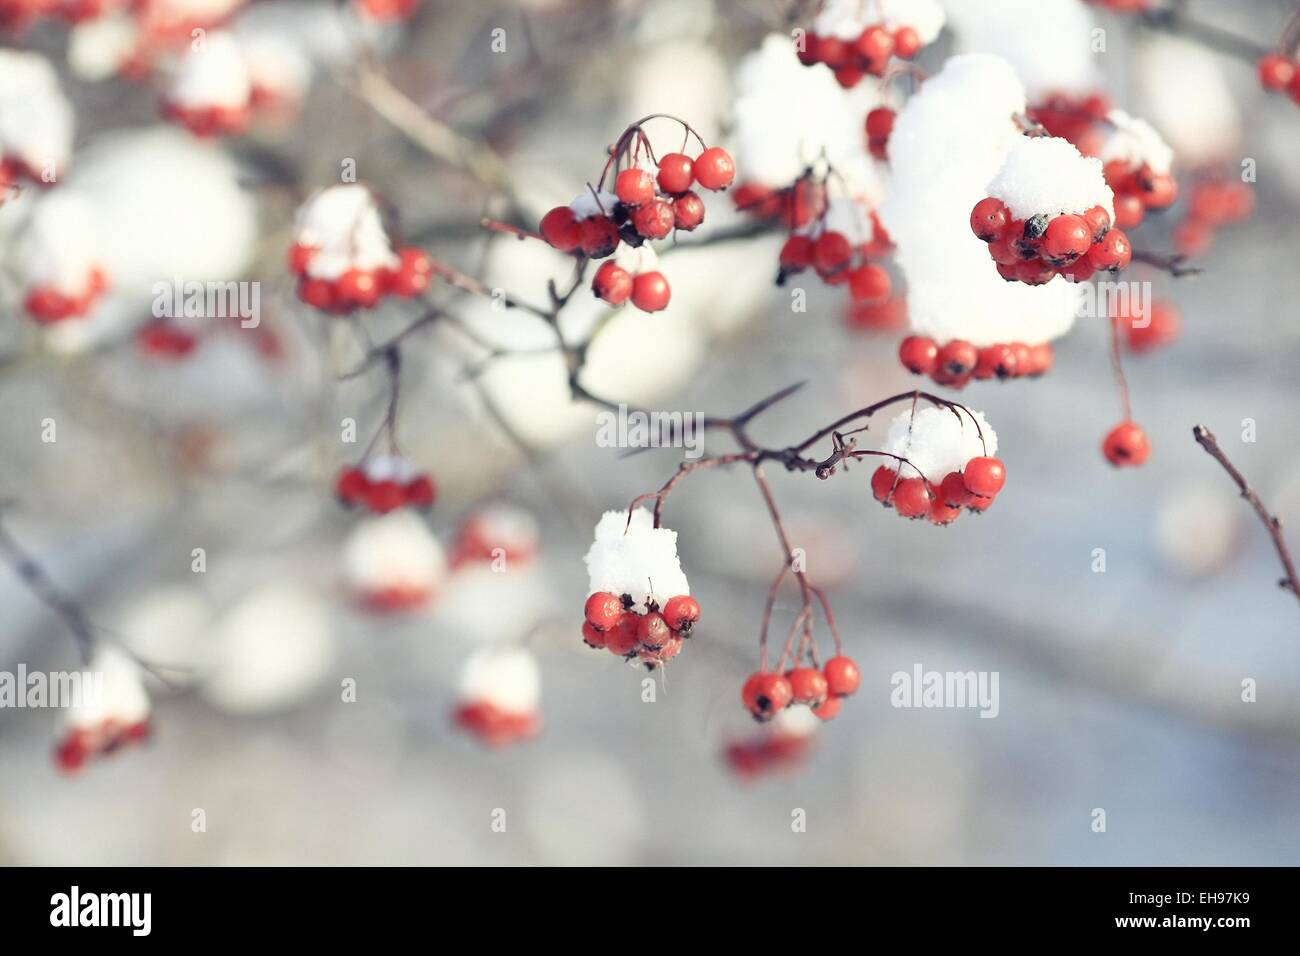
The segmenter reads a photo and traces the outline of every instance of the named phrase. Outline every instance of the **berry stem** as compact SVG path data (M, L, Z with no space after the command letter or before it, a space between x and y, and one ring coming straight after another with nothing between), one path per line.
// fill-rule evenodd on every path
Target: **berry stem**
M7 503L0 503L0 552L29 590L43 603L60 617L74 638L83 664L89 665L96 642L92 625L80 604L56 585L48 573L14 537L3 522L3 511Z
M1193 437L1209 455L1217 461L1237 486L1241 495L1252 507L1268 533L1282 565L1285 575L1278 583L1280 587L1289 590L1295 598L1300 599L1300 578L1282 533L1281 520L1269 512L1243 475L1230 460L1219 445L1214 435L1206 426L1197 424L1193 429Z

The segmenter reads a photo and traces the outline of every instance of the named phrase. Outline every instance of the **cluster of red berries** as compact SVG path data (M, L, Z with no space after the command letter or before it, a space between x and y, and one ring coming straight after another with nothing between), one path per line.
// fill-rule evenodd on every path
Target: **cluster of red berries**
M907 326L908 313L906 296L900 294L892 296L880 302L860 302L850 301L844 312L844 319L849 329L856 332L873 331L885 332L902 330Z
M803 176L790 186L778 189L754 183L742 183L734 190L733 199L736 210L764 219L776 221L789 231L801 228L822 215L826 207L826 191L824 182L809 174Z
M37 286L30 289L24 300L24 309L40 324L51 324L74 318L85 317L109 286L107 275L99 266L89 270L85 288L78 294L69 294L51 286Z
M754 740L733 741L727 744L723 754L729 769L741 778L752 779L766 772L792 768L800 764L811 748L813 741L812 735L780 732L763 733Z
M126 745L141 742L148 738L150 731L149 721L143 720L128 724L117 720L107 719L97 726L72 728L55 748L54 759L59 769L70 774L80 769L94 755L111 753Z
M29 167L26 162L19 158L0 155L0 207L9 197L10 192L16 189L20 180L27 180L45 185L47 184L38 173Z
M1187 217L1174 228L1174 242L1179 251L1186 255L1202 255L1211 248L1218 228L1242 221L1250 216L1254 207L1254 197L1250 187L1243 182L1229 179L1213 179L1195 183L1189 192Z
M538 229L547 243L564 253L578 253L592 259L608 258L623 242L635 249L648 240L664 239L675 230L690 231L702 224L705 212L704 202L691 186L715 191L727 189L735 179L735 163L729 153L720 147L707 147L694 158L678 151L660 156L656 175L638 165L622 169L615 177L612 208L605 209L597 194L595 214L579 218L572 206L556 206L544 216ZM660 311L668 305L671 291L665 276L655 268L635 274L612 261L599 268L592 285L593 294L614 306L630 300L635 307L647 312Z
M0 0L0 28L17 32L25 28L33 21L42 17L56 18L70 24L76 24L97 18L106 13L109 6L104 0Z
M1102 206L1096 206L1081 214L1062 214L1051 218L1041 213L1024 220L1015 219L1005 204L995 197L986 197L976 204L969 218L974 235L989 245L990 256L1004 279L1032 285L1045 284L1058 274L1075 281L1085 281L1098 271L1118 272L1128 266L1132 256L1132 247L1122 228L1112 228L1110 216Z
M1053 93L1038 103L1027 107L1026 114L1029 120L1043 127L1049 135L1064 139L1073 144L1084 156L1096 156L1102 145L1102 132L1100 126L1106 119L1111 109L1111 103L1104 93L1095 93L1084 96L1078 96L1064 93Z
M373 308L387 295L413 299L428 289L435 270L433 260L423 250L411 247L398 250L399 264L393 269L348 269L336 278L328 279L309 275L310 264L318 249L297 242L289 251L289 268L299 279L297 294L302 301L324 312L337 315L347 314L359 308Z
M868 25L855 39L847 40L832 36L820 36L811 32L804 33L802 46L796 50L799 60L805 65L810 66L821 63L829 67L842 87L853 88L867 75L879 77L884 75L892 56L909 59L917 55L923 45L916 30L909 26L902 26L892 32L881 23Z
M393 22L409 19L419 4L420 0L356 0L356 5L360 13L370 19Z
M384 514L406 506L422 509L432 508L436 497L436 488L429 474L412 471L405 474L395 471L391 474L376 473L378 469L368 469L363 465L343 469L336 478L335 489L339 502L348 507L360 505L377 514Z
M1144 311L1134 307L1133 303L1117 302L1113 315L1113 320L1123 324L1126 344L1133 353L1144 354L1173 342L1177 338L1181 323L1179 312L1173 303L1166 301L1150 302Z
M861 676L855 661L847 656L839 655L829 659L822 670L812 666L796 666L783 674L773 671L757 671L744 682L741 694L743 706L760 722L766 722L791 705L797 703L810 707L814 715L823 720L833 719L841 710L843 698L854 693L861 684Z
M1300 60L1276 52L1265 56L1258 63L1258 74L1261 85L1267 91L1287 94L1295 103L1300 104Z
M690 596L680 595L669 599L661 609L653 602L648 602L646 614L633 611L631 595L620 596L609 592L595 592L586 600L582 633L584 643L593 648L604 648L617 656L630 659L636 656L649 670L661 666L676 656L700 619L701 611L699 604Z
M240 134L248 127L251 113L249 104L231 105L227 104L185 105L164 98L159 105L159 111L162 118L180 125L199 138L210 139Z
M171 360L183 358L191 354L198 345L199 339L197 335L180 327L174 322L164 318L149 321L137 331L135 339L136 345L143 354L149 357L162 360Z
M1106 182L1114 194L1115 225L1119 228L1129 230L1137 227L1143 220L1147 211L1165 209L1173 203L1177 196L1177 184L1172 174L1153 171L1146 163L1135 167L1121 160L1113 160L1105 164L1103 171Z
M950 472L936 487L923 477L901 478L898 471L886 465L880 466L872 475L871 484L874 497L886 507L893 507L898 514L909 519L927 518L934 525L949 525L959 517L963 508L973 512L983 512L989 508L1005 483L1005 466L998 458L980 455L969 460L961 472Z
M502 748L537 735L541 728L541 718L537 712L514 712L504 709L489 701L480 700L461 704L454 710L453 719L457 727L471 734L485 745L492 748Z
M1007 379L1022 377L1037 377L1049 371L1054 361L1054 352L1049 342L1031 345L1021 342L994 344L979 348L965 340L951 340L941 345L930 337L912 335L900 342L899 355L901 364L914 374L927 375L937 384L958 389L962 388L972 380Z
M865 133L868 152L876 159L884 161L888 159L888 142L891 135L896 117L896 113L893 109L886 107L878 107L869 111L865 119Z
M1143 465L1150 457L1151 449L1149 440L1144 430L1131 420L1127 420L1114 427L1105 437L1102 446L1103 454L1110 463L1117 467L1134 467Z
M892 288L889 272L869 259L886 254L891 247L887 234L872 213L874 238L867 242L855 244L844 233L824 228L816 237L800 232L789 235L779 254L780 271L777 282L781 285L788 276L800 273L811 267L825 283L833 285L847 284L853 301L857 303L880 303L889 298Z

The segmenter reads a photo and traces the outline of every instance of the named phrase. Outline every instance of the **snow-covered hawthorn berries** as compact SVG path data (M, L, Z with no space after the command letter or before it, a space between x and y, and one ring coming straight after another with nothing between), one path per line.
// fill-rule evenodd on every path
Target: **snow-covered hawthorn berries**
M398 455L379 455L367 459L357 466L344 468L336 478L335 490L340 502L347 506L359 505L374 513L383 514L404 507L427 509L433 506L436 496L436 487L431 477L408 460Z
M460 679L459 700L453 715L456 726L475 737L486 746L500 748L531 738L541 729L540 697L541 675L536 659L525 648L488 648L476 652L466 663Z
M917 55L922 47L935 39L945 23L944 10L935 0L883 0L870 4L854 0L827 0L822 6L810 29L804 34L798 52L800 61L809 66L824 64L831 69L840 85L847 88L856 86L865 75L884 76L893 55L907 60Z
M925 518L935 525L948 525L958 517L961 509L984 511L1001 490L1005 482L1005 465L993 455L997 449L997 436L980 413L956 406L903 411L891 424L881 450L889 463L879 466L870 478L873 497L905 518L916 519Z

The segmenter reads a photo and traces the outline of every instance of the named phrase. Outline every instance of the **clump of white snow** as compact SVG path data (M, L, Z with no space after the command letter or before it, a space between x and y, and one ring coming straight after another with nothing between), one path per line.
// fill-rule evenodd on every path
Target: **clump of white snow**
M1096 206L1102 206L1113 219L1113 194L1104 179L1101 160L1091 157L1084 157L1073 144L1061 138L1044 136L1022 136L1012 144L1002 167L989 185L987 194L1003 201L1016 219L1024 220L1038 214L1045 214L1050 218L1063 213L1081 214Z
M970 459L986 455L993 456L997 450L997 436L980 412L936 407L918 408L914 417L910 408L900 413L891 422L881 451L907 459L913 467L885 459L885 465L898 468L903 477L916 477L918 471L936 485L950 472L961 472Z
M168 101L183 107L220 107L242 108L248 105L251 91L251 83L246 65L239 43L233 35L227 32L213 32L208 35L202 44L191 49L180 61L168 91Z
M71 155L74 131L74 115L71 105L61 91L55 71L44 57L35 53L0 48L0 156L19 160L35 175L43 175L47 169L59 174Z
M74 191L57 190L38 197L20 243L18 259L23 276L29 287L48 287L73 296L84 294L91 280L91 271L99 264L101 254L99 232L95 211L88 202Z
M65 722L69 727L80 729L95 729L109 721L126 725L137 724L146 719L150 712L150 702L144 685L142 669L131 657L121 650L110 646L102 646L95 652L87 670L91 676L89 683L83 683L81 699L66 711Z
M993 55L975 53L951 57L940 72L926 81L898 114L890 140L892 177L889 194L878 212L895 245L895 259L907 279L909 320L913 331L941 342L962 338L977 346L1021 341L1031 345L1049 341L1069 331L1077 313L1078 288L1059 277L1040 287L1007 282L999 276L988 255L987 247L971 233L969 219L972 206L987 195L988 182L997 174L1012 146L1024 139L1012 118L1025 110L1025 92L1010 65Z
M1145 165L1155 172L1165 174L1170 171L1173 161L1173 151L1154 128L1146 121L1133 117L1123 110L1112 109L1106 117L1112 129L1104 140L1100 153L1101 162L1121 161L1132 167Z
M606 591L619 595L631 595L634 610L645 614L650 600L662 607L671 597L690 594L688 581L681 568L676 546L677 533L666 528L654 529L652 513L642 507L632 513L629 526L628 511L607 511L595 527L595 539L585 558L590 580L589 593Z
M413 512L404 509L360 522L350 534L343 548L343 570L348 585L363 596L395 592L411 597L418 595L431 598L439 589L446 575L446 561L443 549L424 521Z
M334 280L350 269L372 270L396 268L400 260L393 250L373 195L362 184L341 184L328 187L316 193L300 209L295 228L295 242L318 250L309 262L307 272L311 277Z
M880 24L892 32L904 26L913 27L923 45L936 39L945 22L945 12L938 0L827 0L813 23L812 32L820 36L833 36L843 40L853 41L869 26Z
M533 654L522 647L493 648L482 648L472 654L465 664L459 680L459 698L466 703L488 703L510 714L528 714L536 712L540 701L541 683L540 669Z
M585 189L568 205L575 218L580 220L596 216L607 216L611 214L619 201L616 195L604 190Z

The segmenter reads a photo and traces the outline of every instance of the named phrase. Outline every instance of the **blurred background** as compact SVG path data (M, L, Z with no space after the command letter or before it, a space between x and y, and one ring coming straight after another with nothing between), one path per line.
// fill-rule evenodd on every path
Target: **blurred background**
M608 147L628 123L652 111L679 114L710 140L730 144L737 65L769 35L809 21L809 10L778 2L429 2L394 23L342 4L270 0L233 13L248 31L298 38L306 74L288 104L238 136L203 141L157 118L158 81L133 75L76 27L43 19L2 44L46 55L77 118L69 180L103 196L99 220L122 281L76 333L38 328L24 315L14 252L35 188L1 205L0 490L4 526L95 624L97 637L169 668L149 677L152 737L64 774L51 759L64 717L49 709L0 710L0 861L9 864L1291 864L1300 856L1300 612L1262 528L1220 468L1191 440L1192 424L1205 423L1281 520L1300 523L1300 455L1294 399L1300 373L1297 104L1262 90L1248 55L1157 21L1061 2L1108 39L1087 81L1166 135L1183 186L1256 162L1253 216L1218 233L1195 278L1143 273L1183 317L1177 342L1126 360L1135 414L1154 444L1146 467L1117 472L1099 454L1100 439L1120 416L1103 319L1082 319L1056 346L1056 367L1039 381L976 382L957 397L993 422L1010 479L995 508L945 529L896 519L872 501L865 465L827 480L768 471L794 545L803 548L863 674L863 689L770 773L738 775L725 750L762 732L739 707L739 685L754 668L763 597L782 556L749 475L721 468L688 478L665 512L704 621L645 702L641 671L580 643L585 554L598 516L662 485L681 459L675 448L631 455L595 444L595 407L572 399L552 329L535 317L436 282L427 299L454 315L405 339L397 430L403 452L439 484L428 527L447 552L469 518L505 504L536 521L535 550L497 572L461 564L440 572L428 606L380 614L357 600L356 533L369 519L338 506L331 485L381 426L391 393L381 362L344 377L420 314L421 304L391 300L363 319L326 318L298 301L284 263L296 207L350 162L391 209L390 229L456 269L541 306L572 269L553 249L481 229L483 215L528 228L598 177ZM607 312L583 288L561 320L572 337L594 336L581 382L593 393L649 408L727 416L796 380L809 384L754 423L754 438L780 448L868 401L916 386L895 356L902 331L849 320L845 291L811 281L803 314L773 282L782 233L758 227L711 194L705 228L662 258L674 295L665 313ZM541 668L541 734L507 749L485 749L452 725L462 665L478 649L523 644ZM260 282L262 322L255 331L209 322L184 360L161 359L139 344L152 284L175 276ZM0 670L79 667L75 638L13 571L0 567ZM1000 673L1000 714L893 708L889 675L925 669ZM1282 34L1292 2L1174 3L1175 14L1269 49ZM1011 35L961 37L958 11L916 63L932 73L958 48L1029 57ZM1029 47L1063 15L1056 4L1007 4ZM1135 245L1170 252L1186 201L1141 226ZM775 611L779 635L797 610L788 594ZM807 832L791 832L793 810L806 810ZM1052 79L1026 78L1032 101Z

